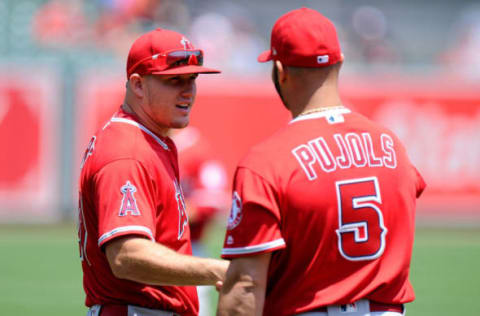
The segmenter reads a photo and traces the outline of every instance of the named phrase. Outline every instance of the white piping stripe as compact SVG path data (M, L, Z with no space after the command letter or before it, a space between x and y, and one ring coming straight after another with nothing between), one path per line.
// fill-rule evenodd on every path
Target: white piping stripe
M289 122L289 124L291 124L295 122L303 120L319 118L324 117L328 117L332 115L343 114L351 113L351 111L347 108L343 107L343 108L334 109L332 110L328 110L321 112L317 112L305 115L299 116Z
M152 233L150 229L146 227L133 225L134 226L128 226L118 227L104 234L100 237L98 241L98 245L100 246L103 241L117 234L127 232L145 232L149 234L151 240L154 241L154 238Z
M165 150L169 150L168 145L164 142L157 136L152 132L149 130L144 126L140 124L139 123L128 119L122 118L113 117L111 120L111 122L116 122L129 124L135 126L139 128L146 133L154 138Z
M225 255L242 254L247 254L259 252L263 251L280 246L286 245L285 244L285 242L283 238L282 238L269 242L253 246L242 247L234 248L223 248L221 252L221 254Z

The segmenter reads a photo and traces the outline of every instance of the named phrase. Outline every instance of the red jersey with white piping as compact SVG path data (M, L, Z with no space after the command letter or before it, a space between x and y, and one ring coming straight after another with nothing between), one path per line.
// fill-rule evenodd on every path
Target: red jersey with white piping
M416 199L424 189L425 182L409 160L404 147L391 131L344 107L336 107L328 110L297 117L270 138L253 148L239 164L234 178L232 206L222 253L222 258L235 258L273 251L269 268L264 314L277 316L295 314L334 304L344 304L363 299L386 303L405 303L414 300L414 293L408 278L414 236Z
M98 304L131 304L150 308L168 310L184 315L198 315L198 300L195 286L153 286L117 278L112 274L103 247L112 239L127 235L137 235L162 244L182 254L191 255L190 233L182 190L179 184L177 155L174 143L168 138L159 137L136 121L135 116L126 113L120 109L104 127L92 139L84 155L80 180L79 219L79 243L84 275L84 284L87 306Z

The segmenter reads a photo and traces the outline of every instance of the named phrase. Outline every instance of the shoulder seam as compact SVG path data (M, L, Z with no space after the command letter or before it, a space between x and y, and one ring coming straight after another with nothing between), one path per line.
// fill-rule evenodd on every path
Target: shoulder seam
M133 161L137 163L143 168L146 170L148 170L147 169L144 164L140 161L136 159L132 158L118 158L107 162L108 163L103 164L100 168L91 175L91 178L94 178L99 171L100 171L108 165L118 161L125 160L129 160ZM148 178L152 179L149 173L147 173Z

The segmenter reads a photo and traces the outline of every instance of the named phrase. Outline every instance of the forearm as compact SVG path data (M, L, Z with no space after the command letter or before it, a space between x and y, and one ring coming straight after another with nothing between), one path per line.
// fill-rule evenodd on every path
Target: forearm
M189 256L180 254L162 245L140 238L128 239L128 242L121 242L116 246L115 255L110 255L109 261L113 272L117 277L143 283L155 285L213 285L220 280L224 280L226 271L228 265L228 261Z
M246 315L244 316L262 315L263 303L264 298L258 286L256 286L253 280L238 280L231 284L224 285L224 287L220 293L217 309L217 316L237 316Z
M226 279L220 291L219 300L217 308L217 316L243 315L247 316L258 315L262 315L265 298L265 293L266 289L268 268L271 254L268 253L260 255L235 259L233 259L227 271Z

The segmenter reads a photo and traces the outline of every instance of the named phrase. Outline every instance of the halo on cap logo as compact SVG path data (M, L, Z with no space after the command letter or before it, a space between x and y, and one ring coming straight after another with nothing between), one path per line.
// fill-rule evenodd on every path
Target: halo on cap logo
M183 36L182 37L182 38L180 42L183 45L184 49L184 50L191 49L191 44L189 40Z
M231 230L238 226L241 221L243 216L242 209L242 203L241 199L236 191L233 194L232 199L232 203L230 215L228 219L228 221L227 230Z

